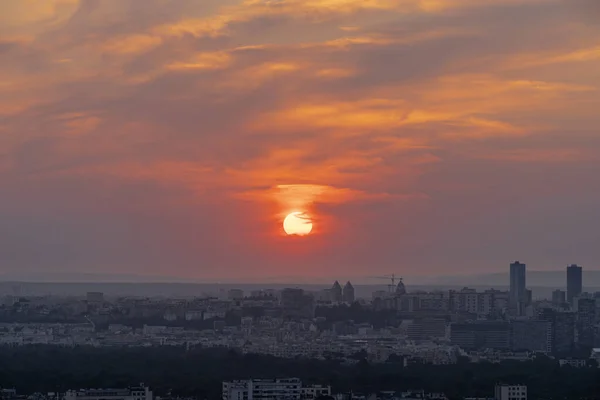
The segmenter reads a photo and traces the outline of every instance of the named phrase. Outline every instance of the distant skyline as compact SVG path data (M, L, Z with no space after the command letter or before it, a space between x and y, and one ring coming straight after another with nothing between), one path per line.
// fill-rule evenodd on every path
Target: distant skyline
M303 285L330 285L335 281L345 282L350 281L354 284L370 286L378 286L387 287L390 283L389 277L369 276L333 276L316 278L312 277L304 277L300 275L292 276L258 277L254 279L244 279L234 277L230 279L193 279L183 276L153 275L109 274L76 273L56 272L43 274L38 272L32 273L18 273L0 274L0 284L39 283L87 283L96 284L110 283L123 284L136 283L159 284L210 284L235 285L239 284L264 285L282 285L286 286ZM439 276L427 276L405 275L401 277L409 288L417 286L474 287L491 287L508 289L510 285L510 274L507 270L503 272L475 274L462 274ZM537 287L558 288L567 289L567 280L565 271L541 271L527 271L528 280L527 288ZM600 287L600 270L584 272L583 280L584 290L597 291Z
M313 283L393 273L422 279L508 272L509 263L518 258L532 270L561 271L575 262L587 272L600 270L600 130L600 1L593 0L90 0L3 0L0 4L0 277L22 275L39 277L63 274L175 277L184 280L273 282L291 278ZM282 220L293 211L296 216L285 233Z

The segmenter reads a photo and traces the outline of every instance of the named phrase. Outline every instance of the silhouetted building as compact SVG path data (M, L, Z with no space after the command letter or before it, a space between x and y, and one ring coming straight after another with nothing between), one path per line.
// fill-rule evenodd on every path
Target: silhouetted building
M342 298L343 296L343 301L347 303L353 303L355 300L355 293L354 288L350 282L348 281L344 287L343 289L343 293Z
M343 300L343 291L341 286L337 280L336 280L333 285L331 289L331 300L334 302L342 302Z
M566 292L561 290L554 290L552 294L552 301L553 305L558 306L560 306L566 303Z
M314 299L311 295L305 294L304 289L292 288L287 288L282 290L281 295L282 316L285 318L301 319L302 318L314 318Z
M459 291L451 290L448 293L449 310L456 312L468 313L480 315L489 315L495 312L502 312L506 307L507 292L505 292L494 290L487 290L483 292L478 292L474 289L464 288Z
M525 320L523 321L511 321L511 346L513 351L531 351L549 353L552 351L552 322L541 320Z
M281 399L294 400L310 400L325 396L331 396L331 388L328 386L314 385L316 386L304 386L298 378L280 378L278 379L257 379L230 381L222 383L222 400L277 400Z
M527 300L526 285L526 265L517 261L510 265L510 305L517 315L521 315Z
M424 341L426 340L444 338L446 335L446 330L447 324L445 319L439 318L424 318L422 319L414 320L413 323L408 326L407 331L407 339L415 341Z
M527 400L527 386L521 385L517 385L499 384L495 386L495 391L494 400Z
M499 322L477 321L478 322L458 323L452 323L450 327L450 335L451 343L465 350L483 349L510 350L510 324L505 322Z
M597 309L596 308L596 301L591 298L579 298L577 308L577 334L578 339L577 341L579 346L592 348L595 344L595 326Z
M407 294L407 291L403 282L402 278L401 277L396 287L395 292L396 296L401 296Z
M65 393L64 398L66 400L152 400L153 396L152 391L147 387L142 384L140 386L125 388L127 389L91 389L69 390Z
M572 305L573 305L574 298L579 296L582 292L582 267L581 267L574 264L567 267L567 302Z
M575 336L575 313L569 312L562 312L548 308L546 308L539 311L539 319L551 322L552 324L552 352L561 354L564 353L570 353L574 350Z

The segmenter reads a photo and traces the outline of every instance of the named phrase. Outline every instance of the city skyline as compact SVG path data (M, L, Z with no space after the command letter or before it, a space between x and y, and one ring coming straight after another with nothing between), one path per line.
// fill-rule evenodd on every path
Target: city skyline
M594 0L453 0L439 1L417 0L202 0L42 1L4 0L0 10L0 277L61 275L169 277L193 281L278 281L295 279L324 282L390 274L428 278L505 273L510 260L521 259L533 270L562 271L574 262L587 272L600 270L597 228L600 218L600 183L595 173L600 169L600 98L599 3Z

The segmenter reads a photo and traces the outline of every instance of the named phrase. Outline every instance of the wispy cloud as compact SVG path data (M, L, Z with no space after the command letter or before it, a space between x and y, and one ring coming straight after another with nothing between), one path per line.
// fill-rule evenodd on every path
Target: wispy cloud
M465 267L465 259L482 268L495 268L516 253L549 263L542 222L565 214L565 227L585 211L593 217L581 219L572 237L590 235L600 195L597 177L600 115L600 57L595 0L212 0L146 1L6 0L0 3L0 184L3 189L0 236L12 238L0 246L0 254L13 254L11 268L43 268L53 264L90 270L108 265L129 265L133 273L149 266L159 273L164 263L181 265L179 273L200 276L216 265L226 278L239 274L246 263L262 275L271 275L290 253L298 256L289 265L313 265L306 273L318 276L323 265L331 265L331 273L357 272L367 264L383 272L400 264L423 266L423 271L437 272L442 264ZM300 208L312 209L317 240L287 241L276 234L282 214ZM574 247L587 261L600 257L595 246ZM539 218L539 232L522 222L523 209ZM48 239L53 229L63 229L62 236L77 246ZM526 205L509 193L526 193ZM64 255L73 247L79 249L71 259Z

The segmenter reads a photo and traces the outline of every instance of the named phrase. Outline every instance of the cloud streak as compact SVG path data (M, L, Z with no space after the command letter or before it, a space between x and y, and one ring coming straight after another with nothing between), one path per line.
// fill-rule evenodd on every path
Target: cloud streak
M0 250L9 270L146 273L230 279L243 276L293 276L297 270L310 279L364 275L365 268L382 273L407 267L407 274L502 269L509 259L521 258L540 268L574 262L592 266L600 257L597 247L587 245L599 219L600 186L594 172L598 168L600 88L599 27L589 17L597 10L593 1L515 0L318 0L266 0L146 1L6 0L0 6L0 184L3 189L0 211ZM308 212L315 224L314 233L300 241L283 236L280 223L287 212ZM573 251L547 252L559 239L545 236L546 219L565 224Z

